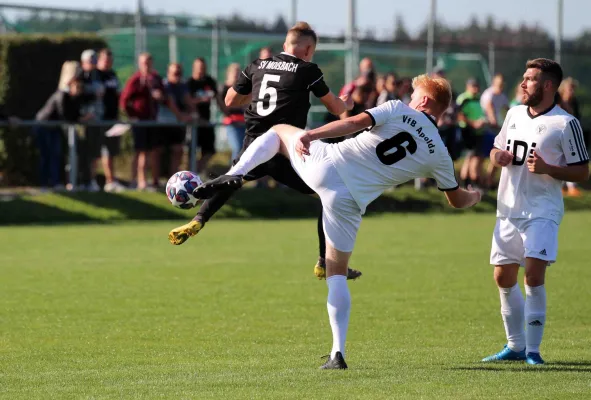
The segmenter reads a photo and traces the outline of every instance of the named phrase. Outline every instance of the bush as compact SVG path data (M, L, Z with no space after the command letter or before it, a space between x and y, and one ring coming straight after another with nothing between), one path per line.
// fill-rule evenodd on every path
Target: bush
M65 35L0 35L0 104L4 104L4 110L7 115L13 115L23 119L32 119L48 98L57 88L62 63L69 60L79 60L82 51L89 48L96 49L106 47L104 40L92 34L69 34ZM19 129L0 129L0 169L4 176L2 184L15 185L31 184L37 181L37 152L28 128Z

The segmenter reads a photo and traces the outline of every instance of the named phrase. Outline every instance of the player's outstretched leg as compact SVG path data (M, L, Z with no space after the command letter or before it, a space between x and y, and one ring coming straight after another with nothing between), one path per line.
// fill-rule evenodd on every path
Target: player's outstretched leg
M216 193L221 191L235 189L242 186L242 177L259 165L268 161L276 155L280 150L281 140L275 129L271 129L253 141L251 145L245 150L236 164L229 170L227 174L212 180L205 182L193 191L194 196L201 199L206 199L211 197Z

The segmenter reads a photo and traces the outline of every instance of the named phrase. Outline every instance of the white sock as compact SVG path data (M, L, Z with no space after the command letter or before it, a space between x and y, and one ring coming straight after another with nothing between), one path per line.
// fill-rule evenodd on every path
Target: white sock
M499 288L501 304L501 312L503 320L509 348L514 351L522 351L526 346L524 323L524 311L525 305L522 293L520 289L519 284L515 284L512 288Z
M334 358L337 352L341 352L344 358L345 354L345 344L348 327L351 304L351 298L347 283L347 277L342 275L334 275L327 278L328 292L327 306L329 318L333 336L333 345L330 358Z
M259 165L268 161L278 153L280 149L280 139L277 133L272 129L271 129L254 140L241 156L237 164L232 167L226 175L245 175Z
M544 328L546 320L546 291L544 285L533 287L525 285L526 296L525 305L526 331L526 352L532 352L539 353L539 350L543 335Z
M577 187L575 182L566 182L566 185L568 189L573 190L571 189L576 189L576 187Z

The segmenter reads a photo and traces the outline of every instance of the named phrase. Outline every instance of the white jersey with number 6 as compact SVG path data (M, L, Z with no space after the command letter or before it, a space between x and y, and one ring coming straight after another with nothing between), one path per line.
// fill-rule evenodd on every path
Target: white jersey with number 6
M452 190L459 188L454 173L454 167L448 151L441 139L434 119L427 114L414 110L398 100L387 102L377 107L365 111L372 119L373 125L371 129L362 133L355 137L329 146L328 153L337 171L360 208L364 213L367 206L386 190L416 178L427 177L434 178L440 190Z
M546 174L534 174L527 169L527 158L531 156L534 150L546 163L558 166L576 165L588 163L589 157L583 139L582 129L577 119L558 106L554 106L539 115L532 116L527 106L517 106L509 110L500 132L495 139L495 148L512 152L514 156L513 163L502 169L499 185L497 207L497 216L511 218L546 218L560 224L564 211L561 189L562 182Z

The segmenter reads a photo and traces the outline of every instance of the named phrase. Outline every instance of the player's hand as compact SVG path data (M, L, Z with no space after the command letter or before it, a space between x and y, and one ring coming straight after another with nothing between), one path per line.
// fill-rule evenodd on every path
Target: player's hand
M547 174L549 171L549 166L534 150L531 155L527 160L527 165L530 172L538 174Z
M309 149L312 140L308 134L309 133L305 131L300 134L300 135L296 140L296 150L297 154L301 157L304 162L305 160L304 156L310 155Z
M495 153L494 157L495 159L495 163L503 167L504 167L510 164L513 160L514 156L511 152L504 150L500 150Z
M340 97L340 98L344 103L347 111L349 111L353 108L354 104L353 100L349 95L345 94L341 96Z

